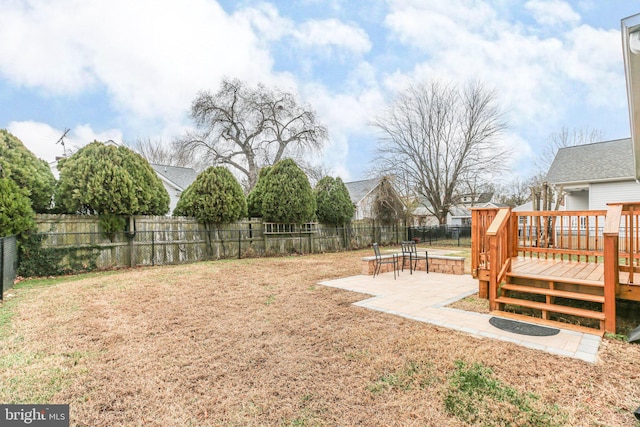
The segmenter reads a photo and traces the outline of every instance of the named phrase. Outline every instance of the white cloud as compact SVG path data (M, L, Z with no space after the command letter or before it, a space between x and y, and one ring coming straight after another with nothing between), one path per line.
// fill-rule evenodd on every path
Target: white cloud
M64 133L64 129L56 129L47 124L31 121L23 121L21 122L12 122L7 126L7 130L21 140L26 147L38 157L48 162L53 162L57 157L65 155L65 149L67 154L80 148L95 140L103 142L111 140L122 145L122 133L116 129L111 129L99 132L94 131L89 124L78 125L69 131L64 139L64 146L58 142Z
M565 53L561 58L562 69L570 80L582 83L587 87L586 98L590 105L597 106L613 105L619 107L626 107L625 88L625 81L622 70L620 31L596 29L586 25L582 25L566 33L566 46Z
M263 3L228 14L214 1L204 0L133 2L126 0L88 0L80 2L73 0L34 0L30 2L1 2L0 9L3 23L0 27L0 40L12 40L12 43L0 43L0 75L17 86L36 88L50 96L74 96L89 91L104 90L108 95L111 108L120 115L118 121L131 128L141 123L157 122L171 129L184 127L185 115L198 90L217 90L220 79L226 76L237 77L251 84L261 83L272 84L289 91L299 85L289 72L274 72L269 42L286 37L294 38L297 47L309 50L319 46L355 53L365 52L371 48L371 43L363 29L334 20L309 21L299 24L281 16L274 6Z
M79 2L72 0L45 1L36 0L28 4L21 2L3 2L0 9L4 24L0 27L0 40L12 40L12 43L0 43L0 74L19 85L39 88L50 94L73 95L97 86L104 87L109 94L114 108L123 114L170 119L180 117L199 89L217 87L221 76L230 75L255 82L271 72L272 60L268 51L262 48L248 22L226 14L217 3L204 0L139 2L90 0Z
M281 16L278 11L272 4L262 3L253 7L242 9L235 14L237 18L249 22L259 35L259 39L267 42L291 38L295 41L296 47L307 50L319 47L327 47L358 54L366 53L371 49L372 45L367 33L361 28L355 25L345 23L337 19L309 20L298 24L292 20Z
M500 18L495 11L491 11L487 2L461 0L445 2L451 9L444 8L442 0L435 2L435 6L415 0L409 3L402 2L394 3L386 22L397 39L422 52L426 59L416 63L412 70L394 73L386 77L385 86L397 90L413 79L428 79L437 78L460 83L470 79L479 79L496 89L500 102L509 113L511 125L534 127L541 123L552 129L562 120L571 114L570 108L577 103L588 106L618 108L624 100L624 78L621 65L619 36L616 31L604 31L584 25L556 32L554 36L541 37L531 33L519 23ZM564 10L563 2L554 2L569 23L577 23L580 18ZM537 8L539 18L543 19L542 13L551 2L537 2L529 5ZM467 16L463 21L457 14L459 11Z
M558 0L531 0L525 3L525 8L531 12L534 18L540 25L547 26L555 26L563 24L575 25L579 23L581 19L580 15L574 11L570 4L564 1Z
M313 100L313 106L317 111L320 121L329 127L329 141L324 150L324 164L329 165L344 181L360 178L349 175L349 159L358 159L359 163L356 168L362 169L368 161L367 155L354 153L359 149L355 140L365 138L371 147L375 142L374 131L371 126L371 121L380 111L384 106L384 94L378 86L373 74L373 70L369 64L361 62L349 77L346 90L339 92L333 92L321 85L309 83L300 88L305 98ZM356 165L351 165L352 170Z
M330 19L326 20L321 20L309 21L302 24L294 34L299 44L306 47L319 46L333 46L347 50L353 53L367 53L371 48L371 43L366 32L360 28L345 24L335 19Z

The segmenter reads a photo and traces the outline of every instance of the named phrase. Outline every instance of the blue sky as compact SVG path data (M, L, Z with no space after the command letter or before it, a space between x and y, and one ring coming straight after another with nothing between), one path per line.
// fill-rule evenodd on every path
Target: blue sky
M62 153L62 146L54 144L69 127L67 146L79 147L96 139L132 144L139 138L167 143L191 127L187 112L198 90L216 90L222 77L237 77L253 85L259 82L293 91L303 103L311 105L329 130L330 139L318 161L347 181L361 179L370 165L377 135L369 123L409 82L435 80L461 84L476 78L495 90L510 125L498 144L513 148L512 172L523 177L532 172L533 160L542 150L548 135L564 127L602 130L605 140L630 136L620 34L620 19L640 12L640 1L480 0L375 0L364 1L322 0L280 1L146 0L6 0L0 2L0 125L19 137L35 154L49 162Z

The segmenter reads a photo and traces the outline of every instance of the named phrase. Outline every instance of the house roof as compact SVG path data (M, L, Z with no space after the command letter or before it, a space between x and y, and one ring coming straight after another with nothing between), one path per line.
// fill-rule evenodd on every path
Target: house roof
M547 174L547 181L554 184L569 184L586 183L602 181L623 180L634 179L634 163L632 143L630 138L560 148Z
M456 205L458 206L453 206L451 207L449 212L451 216L452 217L456 218L460 218L471 217L471 212L467 206L461 205Z
M495 192L482 192L477 198L476 203L479 204L489 203L493 199L494 193Z
M177 167L173 166L155 164L151 164L151 167L160 175L175 185L177 189L183 191L196 179L197 175L196 171L192 168Z
M375 178L373 179L363 180L344 183L349 193L352 203L356 204L366 197L380 182L380 178Z
M424 197L420 197L417 201L418 203L414 210L413 209L412 215L417 216L433 216L433 215L430 210L431 209L432 211L432 206L430 202Z
M532 201L528 201L523 204L513 208L512 211L516 212L527 211L533 211L533 203Z

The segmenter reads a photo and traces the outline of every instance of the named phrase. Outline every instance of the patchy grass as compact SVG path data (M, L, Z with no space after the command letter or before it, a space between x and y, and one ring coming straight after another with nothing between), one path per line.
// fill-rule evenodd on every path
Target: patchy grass
M418 426L505 425L638 426L632 413L640 405L639 346L616 340L604 340L596 365L488 339L478 339L456 331L358 307L351 304L368 296L316 285L321 280L360 274L360 258L371 250L347 253L213 262L120 271L63 278L25 281L16 286L13 297L0 306L0 400L4 403L70 403L73 426L141 425L230 426L274 425L287 426L386 425ZM481 393L471 414L455 402Z
M445 405L447 411L466 423L472 424L520 426L561 426L566 424L566 416L556 404L542 403L538 395L521 391L495 378L492 370L477 363L470 365L458 359L455 363L455 370L450 374L449 385L445 399Z

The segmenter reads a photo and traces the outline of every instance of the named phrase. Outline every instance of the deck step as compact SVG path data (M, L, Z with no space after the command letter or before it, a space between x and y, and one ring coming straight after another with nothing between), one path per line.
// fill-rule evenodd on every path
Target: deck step
M548 304L540 302L526 300L501 296L501 297L496 298L495 302L500 303L507 304L536 309L549 312L558 313L588 318L596 319L601 321L605 321L605 313L596 311L570 307L554 304Z
M604 304L605 300L603 295L597 295L551 289L529 286L519 285L507 283L502 285L500 289L511 291L534 294L545 295L555 297L559 297L576 300L600 303Z
M555 276L551 276L532 274L526 274L512 272L508 272L506 277L514 278L518 278L536 280L550 282L572 284L596 287L604 288L604 282L592 280L566 277Z
M490 312L490 314L530 323L535 323L544 326L572 330L578 332L603 336L604 330L566 323L553 320L548 320L515 313L495 310Z

